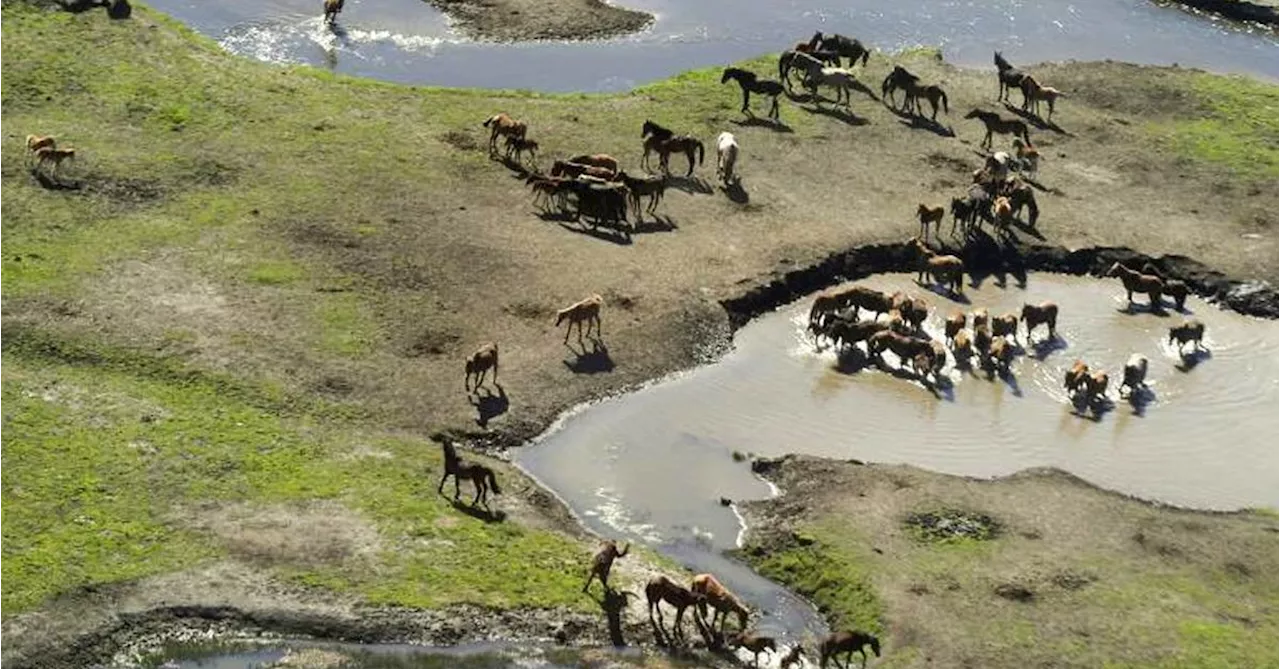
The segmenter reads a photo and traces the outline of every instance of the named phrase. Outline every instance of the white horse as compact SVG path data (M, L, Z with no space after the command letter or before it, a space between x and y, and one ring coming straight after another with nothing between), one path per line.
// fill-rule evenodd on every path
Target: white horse
M739 147L733 134L726 132L721 132L717 139L717 177L726 185L737 180L734 173Z

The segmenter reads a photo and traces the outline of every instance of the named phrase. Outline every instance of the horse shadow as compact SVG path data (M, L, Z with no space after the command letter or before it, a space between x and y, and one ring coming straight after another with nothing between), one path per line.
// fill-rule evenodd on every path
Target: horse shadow
M453 508L462 513L486 523L502 523L507 517L505 512L501 510L492 510L485 507L466 503L463 501L455 499L450 501Z
M1135 302L1128 302L1125 306L1117 308L1117 312L1127 314L1133 314L1146 313L1161 317L1168 317L1169 313L1164 307L1162 299L1159 303L1148 303L1145 305L1140 305Z
M564 219L558 219L550 218L545 220L558 220L560 226L566 230L587 236L625 246L633 243L629 234L625 231L617 229L603 229L598 226L590 226L584 227L580 225L570 225L566 223Z
M723 191L728 199L738 205L745 205L750 202L750 198L749 194L742 185L741 179L736 179L726 186L721 186L720 190Z
M748 112L749 115L744 120L732 120L731 123L743 127L762 127L767 128L776 132L787 133L794 133L793 129L782 121L766 117L758 117Z
M888 107L895 115L899 117L899 122L906 127L913 129L922 129L933 133L941 137L951 138L956 136L953 129L934 120L912 112L908 112L898 108L892 107Z
M1059 336L1053 336L1055 337L1029 342L1031 354L1036 360L1042 362L1051 354L1057 351L1068 349L1068 342Z
M954 291L947 287L936 283L925 283L917 280L916 285L934 294L960 304L968 305L972 303L970 299L963 293Z
M1154 392L1144 385L1135 390L1130 390L1128 396L1124 398L1130 405L1133 409L1132 414L1138 417L1144 417L1145 415L1147 406L1155 401L1156 397Z
M514 172L513 177L516 178L525 179L533 173L529 168L525 166L521 160L507 155L495 155L494 158L503 164L505 167Z
M870 121L853 113L851 109L844 107L824 107L816 104L812 107L802 106L800 108L808 113L823 115L840 121L851 126L861 126L869 124Z
M662 232L669 232L677 230L678 226L671 217L657 214L650 214L653 218L648 221L643 220L638 217L633 226L633 232L639 234Z
M474 390L468 397L469 403L476 408L478 415L476 422L481 428L486 428L491 420L507 412L509 408L509 399L502 385L495 382L494 384L498 391L496 395L488 388L483 386Z
M1209 349L1202 348L1194 350L1189 354L1183 353L1179 353L1180 362L1174 368L1181 372L1187 373L1193 370L1202 363L1213 358L1212 353Z
M1005 109L1021 118L1030 125L1036 127L1037 129L1051 131L1069 137L1075 137L1072 133L1067 132L1055 123L1046 120L1028 111L1024 110L1005 101L1004 104Z
M622 614L628 603L628 597L639 598L636 594L629 591L617 591L606 587L602 596L598 598L594 595L590 595L605 615L611 642L615 647L622 647L626 646L622 625Z
M681 176L669 175L665 177L668 186L690 194L700 194L707 195L714 194L715 190L713 186L703 178L695 176Z
M77 191L82 189L83 185L80 181L65 182L57 178L41 172L38 168L32 166L31 171L33 176L43 189L54 191Z
M855 345L844 348L837 353L835 369L841 373L850 375L857 374L868 367L879 364L877 360Z
M615 363L611 358L608 350L604 343L598 337L590 337L591 346L590 350L580 341L582 352L576 351L571 343L564 344L575 356L574 361L566 360L562 361L566 367L576 374L587 374L606 373L612 371L615 367Z
M1016 228L1023 233L1040 241L1046 240L1046 237L1035 227L1028 222L1024 222L1014 218L1011 223Z

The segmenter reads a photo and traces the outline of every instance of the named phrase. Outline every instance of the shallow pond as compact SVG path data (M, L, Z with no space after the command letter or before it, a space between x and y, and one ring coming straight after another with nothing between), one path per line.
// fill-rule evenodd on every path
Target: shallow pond
M734 511L719 502L769 497L771 487L733 457L734 452L768 456L796 453L878 462L907 463L946 473L990 478L1041 465L1060 468L1102 487L1176 505L1212 509L1278 505L1277 405L1280 400L1280 332L1275 321L1254 320L1189 297L1186 314L1153 315L1141 307L1128 313L1119 281L1032 273L1025 288L986 284L965 289L970 304L957 304L916 285L911 275L878 275L858 282L879 289L924 295L932 307L926 330L941 339L942 318L957 308L987 307L994 314L1020 310L1022 303L1052 300L1060 304L1059 338L1054 344L1028 347L1013 364L1010 379L958 371L950 359L936 393L918 382L871 366L860 369L815 346L805 331L810 298L756 319L736 333L734 350L719 362L582 409L520 454L518 464L565 500L588 526L606 536L642 540L697 570L713 571L769 615L763 626L798 631L815 628L811 610L775 586L715 553L735 546L742 526ZM1062 388L1062 372L1077 358L1111 373L1113 408L1099 416L1077 414ZM1136 351L1150 358L1148 401L1137 405L1118 399L1116 385L1125 360ZM1167 328L1192 315L1206 322L1207 353L1185 360L1167 342Z
M779 51L819 30L848 34L884 51L921 45L942 47L949 62L991 67L991 49L998 47L1016 64L1068 59L1087 60L1107 59L1156 64L1177 63L1215 71L1247 73L1274 81L1277 77L1277 42L1270 33L1138 0L1075 0L1071 2L1027 2L1023 0L947 0L936 2L867 1L854 5L836 0L698 0L627 0L624 5L656 14L658 21L643 32L611 40L502 44L467 41L452 31L446 17L421 0L348 0L336 34L321 24L321 0L150 0L153 5L216 40L232 52L270 62L310 63L350 74L416 84L557 91L619 91L695 68L718 65Z

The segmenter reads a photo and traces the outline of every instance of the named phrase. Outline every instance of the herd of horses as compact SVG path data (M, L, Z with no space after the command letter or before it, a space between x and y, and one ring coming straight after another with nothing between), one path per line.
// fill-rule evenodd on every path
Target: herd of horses
M711 573L701 573L693 576L688 587L663 574L654 575L646 582L644 590L650 624L660 642L666 644L687 643L683 622L686 612L690 611L694 626L709 647L745 648L753 654L753 664L758 667L760 655L767 652L778 653L778 644L775 638L748 630L752 611ZM825 668L830 660L839 664L839 655L844 654L846 667L854 652L860 653L865 666L868 647L876 657L880 657L880 640L873 635L853 629L829 634L817 645L820 666ZM591 561L582 592L587 593L593 580L599 580L606 593L612 592L609 579L614 562L628 554L630 544L619 545L615 540L604 540ZM802 644L795 644L781 660L779 666L783 669L799 665L805 652ZM674 609L674 620L669 632L666 627L663 609L664 604ZM726 636L725 626L729 616L736 617L738 630ZM638 598L633 592L622 591L619 596Z
M910 373L929 388L937 386L951 351L957 370L973 369L974 360L993 377L996 372L1007 376L1017 351L1020 322L1025 324L1025 342L1031 346L1033 333L1043 324L1048 332L1044 343L1056 341L1059 306L1051 301L1023 305L1021 312L993 315L983 308L968 314L958 309L943 320L943 341L936 341L923 327L930 313L926 300L900 291L891 294L855 284L826 289L815 296L809 312L807 328L819 347L828 339L840 354L863 342L866 356L884 367L884 351L891 351L899 358L898 369ZM1162 295L1171 295L1176 309L1182 312L1188 290L1184 282L1162 277L1151 262L1136 271L1116 261L1103 276L1120 278L1132 309L1134 292L1147 295L1151 312L1164 310ZM934 253L919 236L911 244L917 259L917 282L923 285L929 276L945 291L959 294L965 266L959 257ZM1091 370L1084 362L1077 359L1064 375L1064 386L1071 401L1088 407L1097 415L1106 403L1110 376L1100 369ZM1135 398L1134 392L1146 390L1147 357L1135 353L1125 363L1118 392L1121 398ZM1187 343L1201 351L1206 325L1194 317L1168 329L1168 343L1184 353ZM859 313L869 314L871 319L859 319Z

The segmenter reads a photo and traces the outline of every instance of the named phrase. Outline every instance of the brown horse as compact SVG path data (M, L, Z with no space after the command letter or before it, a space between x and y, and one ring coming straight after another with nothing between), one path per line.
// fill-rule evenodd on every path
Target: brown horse
M895 353L900 360L900 369L907 361L913 361L918 355L933 356L933 350L930 342L912 337L901 335L891 331L882 331L871 336L867 341L869 353L882 358L884 350L889 350Z
M344 0L324 0L323 7L323 21L325 25L332 25L336 20L337 15L342 11L344 4Z
M608 581L613 563L618 558L625 557L629 550L629 542L619 549L615 540L607 540L602 543L601 547L594 556L587 580L582 590L586 594L593 579L599 579L606 591L611 590Z
M985 360L990 354L993 338L990 327L987 323L974 326L973 348L981 359Z
M939 85L920 85L916 80L906 86L907 106L913 106L915 114L923 116L920 104L921 97L929 102L932 109L931 120L936 121L936 117L940 103L944 113L949 114L947 94Z
M705 606L706 600L705 595L694 592L673 581L664 575L656 575L648 581L645 591L648 602L650 622L657 625L658 630L665 635L666 631L663 626L661 603L666 602L676 608L676 616L672 634L679 639L685 639L682 624L682 619L685 612L690 606ZM700 624L696 614L694 618L695 625ZM656 624L654 620L655 610L657 614Z
M1099 370L1086 375L1084 379L1084 384L1088 399L1088 403L1092 404L1101 398L1105 398L1105 394L1109 384L1109 376L1104 372Z
M1015 344L1018 344L1017 333L1019 319L1017 314L1011 313L1007 313L996 317L991 320L991 326L993 335L998 338L1002 338L1012 336Z
M1012 345L1010 345L1007 339L1000 337L996 337L991 344L988 358L993 363L995 368L1003 373L1008 373L1013 360L1014 352Z
M465 478L471 481L476 492L471 506L482 504L487 508L488 492L490 488L495 494L502 494L493 469L478 463L466 461L458 457L454 446L449 441L442 441L442 448L444 463L444 472L438 488L438 494L443 494L443 487L448 477L452 475L455 480L455 502L460 498L460 479Z
M567 162L603 168L614 174L619 171L619 162L614 158L606 154L585 154L569 158Z
M917 281L922 282L926 275L931 275L936 282L942 285L948 290L958 294L963 293L964 262L959 257L952 255L941 255L929 249L921 238L917 237L913 241L913 246L917 257L918 269ZM940 206L937 210L940 222L943 210Z
M740 632L731 636L727 641L727 645L731 648L746 648L753 653L753 666L759 667L759 656L762 652L769 651L773 653L777 653L777 644L774 638L757 634L749 634L745 632Z
M1041 324L1046 324L1049 331L1049 340L1056 339L1056 321L1059 309L1057 304L1049 300L1036 305L1024 304L1020 319L1026 323L1027 331L1027 341L1030 342L1032 331Z
M695 154L697 158L697 165L702 165L704 160L705 152L704 144L696 138L685 135L679 135L664 141L659 141L655 147L660 159L660 168L665 174L669 174L669 160L672 153L683 153L688 161L688 169L685 176L691 176L695 165ZM650 146L646 141L646 156Z
M1186 299L1190 291L1186 283L1180 280L1168 278L1158 270L1154 264L1150 262L1145 262L1141 271L1144 274L1154 276L1161 279L1164 283L1164 294L1168 295L1174 300L1175 308L1179 311L1183 311Z
M697 574L692 580L690 591L704 596L706 601L698 605L698 613L705 621L706 615L706 606L710 605L714 610L710 625L711 630L716 630L716 620L719 619L719 633L723 636L723 629L729 613L733 613L737 616L740 630L745 630L750 613L746 606L726 588L711 574Z
M555 324L556 328L567 319L568 323L564 340L567 344L569 335L576 323L578 330L578 339L581 343L583 337L583 323L586 322L586 335L590 336L592 323L595 325L597 338L601 337L601 326L600 311L604 303L603 298L598 294L593 294L563 309L558 310Z
M56 138L53 136L30 135L26 136L27 156L28 162L34 157L37 152L46 147L56 147Z
M508 136L505 141L506 151L505 155L507 159L515 158L516 162L523 163L523 154L528 153L531 160L535 161L535 170L537 153L540 147L537 141L520 137Z
M1064 387L1070 395L1075 395L1085 384L1086 380L1089 375L1089 368L1084 362L1077 359L1064 375Z
M489 140L489 152L491 156L497 155L497 140L498 136L524 138L527 132L527 124L523 121L516 120L505 113L500 113L490 117L483 122L483 127L492 128Z
M955 338L966 326L966 317L963 311L955 310L944 322L944 338L946 342L953 343Z
M583 175L606 182L612 180L616 174L606 168L560 160L555 160L552 165L549 176L556 177L562 177L577 178Z
M61 148L57 148L53 146L45 146L35 151L36 167L38 169L46 163L53 163L53 172L56 173L60 168L63 162L67 160L74 160L77 151L73 147Z
M802 666L802 662L801 658L804 654L803 646L797 643L788 654L783 657L779 664L779 669L789 669L793 666Z
M468 391L472 390L470 383L472 375L476 377L476 389L482 384L489 369L492 368L494 384L497 383L499 359L498 347L496 343L491 342L483 345L468 358L465 365L466 376L464 381L464 385Z
M1177 340L1179 353L1181 353L1186 342L1194 342L1194 349L1198 351L1203 348L1202 341L1205 329L1205 324L1197 319L1191 319L1180 325L1169 328L1169 343L1172 344Z
M864 648L869 646L877 658L881 656L880 643L877 637L870 634L858 631L842 631L829 634L819 645L820 667L825 669L829 660L833 659L839 664L838 655L846 652L845 665L852 661L852 654L856 651L862 655L862 663L864 667L868 658Z
M1126 290L1128 303L1133 305L1133 296L1135 292L1148 294L1150 308L1154 311L1161 310L1161 296L1165 288L1164 283L1159 277L1131 270L1119 262L1115 262L1104 276L1109 277L1119 276Z
M935 231L935 236L940 235L938 228L944 217L946 212L945 208L941 206L931 207L924 204L919 204L917 208L917 216L919 220L921 228L919 237L927 240L929 225L933 224Z
M666 179L660 176L650 176L641 178L633 177L624 171L619 171L615 178L626 186L630 203L635 211L638 220L641 214L640 197L649 197L648 203L644 211L652 215L656 215L656 208L663 198L666 190Z
M965 119L975 118L983 122L985 129L985 136L981 143L981 148L988 148L992 145L993 134L1010 134L1022 138L1027 144L1031 144L1028 127L1023 121L1016 119L1002 119L998 113L976 109L974 109L965 115Z
M1064 95L1056 88L1041 85L1030 74L1021 79L1020 87L1024 96L1023 111L1028 111L1029 106L1032 113L1039 116L1039 103L1042 101L1047 103L1049 113L1045 119L1046 123L1051 120L1056 100Z

